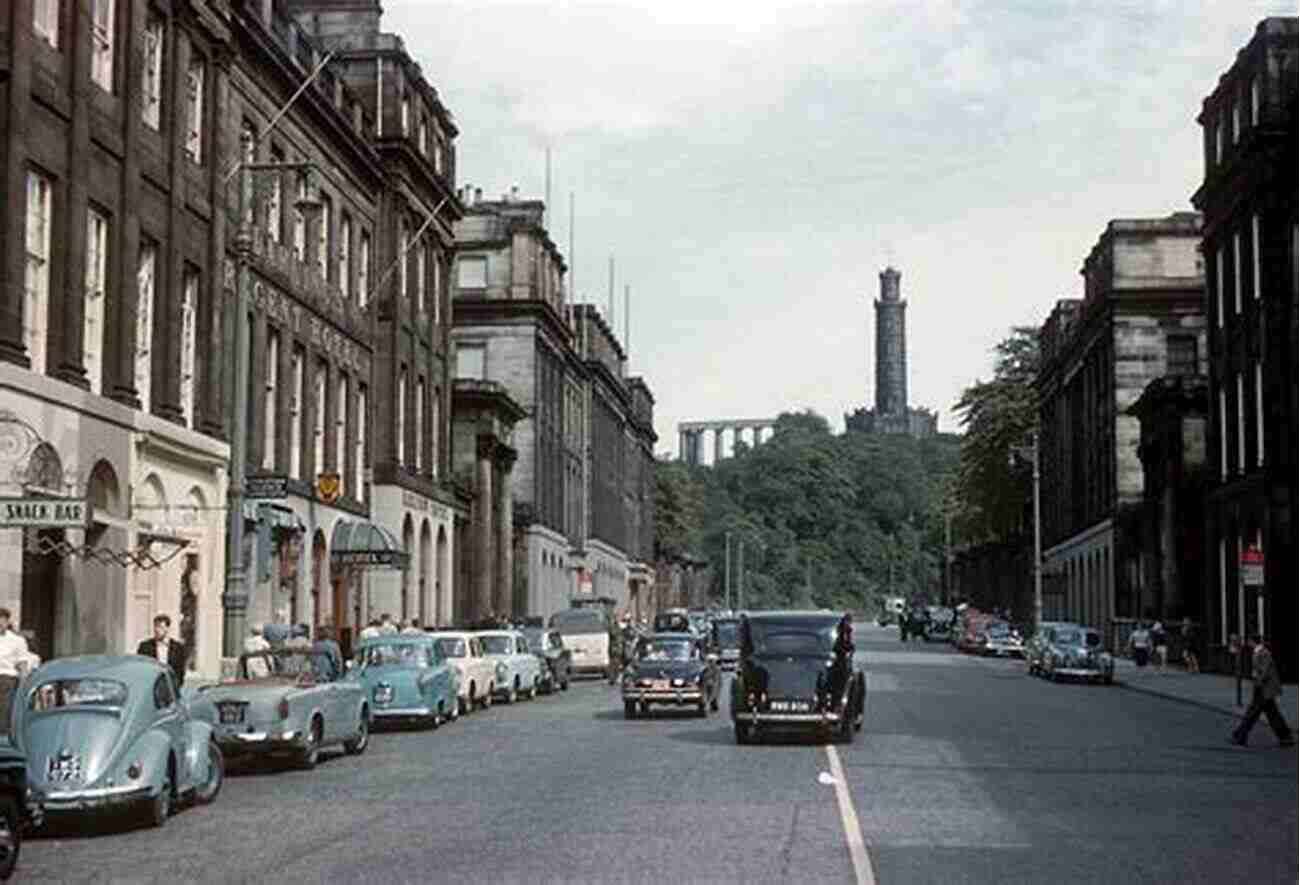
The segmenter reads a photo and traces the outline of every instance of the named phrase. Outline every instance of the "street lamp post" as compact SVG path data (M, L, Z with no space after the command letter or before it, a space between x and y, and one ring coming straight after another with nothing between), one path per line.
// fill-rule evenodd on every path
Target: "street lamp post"
M252 215L253 190L252 175L256 172L296 171L307 179L307 199L298 201L297 208L305 215L320 204L312 202L309 176L315 167L313 163L254 164L242 160L238 166L238 225L234 243L237 264L234 330L234 390L228 485L228 541L226 587L223 597L223 657L234 658L240 654L245 631L248 594L244 555L244 491L246 467L248 388L248 315L250 296L250 267L253 248L253 230ZM250 156L253 146L253 134L246 129L241 135L241 158Z
M1043 610L1041 527L1040 460L1039 433L1036 428L1032 434L1032 471L1034 538L1034 632L1036 637L1041 630Z

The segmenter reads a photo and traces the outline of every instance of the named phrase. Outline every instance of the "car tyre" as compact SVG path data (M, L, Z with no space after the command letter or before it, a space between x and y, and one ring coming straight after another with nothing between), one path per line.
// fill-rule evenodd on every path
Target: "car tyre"
M7 881L12 875L17 864L21 848L21 822L17 800L11 796L0 797L0 881Z
M198 804L210 804L219 793L224 781L224 756L215 741L209 740L208 745L208 778L203 784L195 786L194 801Z
M319 760L320 744L322 729L319 718L312 718L306 736L307 744L299 753L297 761L299 767L305 770L310 770L315 768Z
M344 742L344 750L351 755L362 755L369 744L370 722L369 711L364 707L359 718L357 735L352 739ZM317 742L319 745L319 736Z
M718 712L720 709L720 701L719 697L717 693L715 693L712 699L710 707L713 712Z
M629 701L624 703L624 715L625 719L630 720L636 719L638 714L636 703Z
M702 718L707 718L709 714L709 706L707 702L702 700L699 703L697 707L697 714Z
M494 701L495 687L493 683L489 683L488 689L481 697L482 708L485 710L491 707Z
M734 728L735 741L737 745L749 745L755 742L755 736L752 731L750 725L737 720L733 722Z
M174 782L173 767L169 762L166 776L157 795L149 803L149 814L148 819L151 826L156 827L162 827L166 822L172 811L173 787Z
M509 687L505 693L503 699L505 704L513 704L518 700L519 694L517 679L510 683Z

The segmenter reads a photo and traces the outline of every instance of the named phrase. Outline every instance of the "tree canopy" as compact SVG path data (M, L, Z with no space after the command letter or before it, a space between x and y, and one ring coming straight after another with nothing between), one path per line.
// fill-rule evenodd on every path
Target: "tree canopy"
M743 547L747 607L788 606L869 607L882 594L937 596L942 574L944 533L943 495L958 467L958 438L947 434L929 438L855 433L833 434L826 419L812 411L779 415L771 438L756 447L737 446L734 456L708 467L661 460L657 466L657 543L660 557L688 555L708 561L712 578L711 594L719 603L725 599L726 535L732 533L732 580L738 584L738 550Z

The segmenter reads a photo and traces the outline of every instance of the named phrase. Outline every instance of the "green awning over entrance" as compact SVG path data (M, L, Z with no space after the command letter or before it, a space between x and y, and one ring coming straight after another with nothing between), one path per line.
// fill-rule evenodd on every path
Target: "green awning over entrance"
M330 546L332 564L341 566L346 565L403 569L408 565L408 555L400 541L392 532L367 520L339 520L333 531Z

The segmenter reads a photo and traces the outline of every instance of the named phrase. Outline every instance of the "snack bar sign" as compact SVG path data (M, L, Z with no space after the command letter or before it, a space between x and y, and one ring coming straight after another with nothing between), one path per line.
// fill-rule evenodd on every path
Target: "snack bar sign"
M0 498L0 527L45 528L84 528L90 520L90 507L87 499Z

